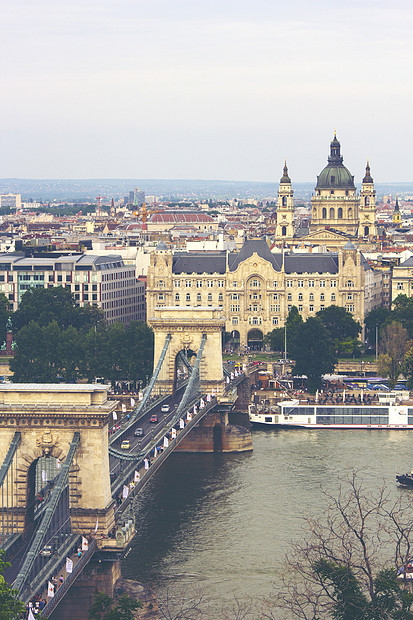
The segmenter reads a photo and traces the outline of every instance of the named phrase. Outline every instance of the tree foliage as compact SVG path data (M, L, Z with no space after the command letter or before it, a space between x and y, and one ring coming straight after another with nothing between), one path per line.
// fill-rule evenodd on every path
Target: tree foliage
M412 620L413 594L404 589L403 579L397 579L398 571L406 568L412 557L412 545L411 496L404 494L393 500L384 486L373 492L366 490L358 472L352 472L347 479L341 480L337 494L324 492L326 506L322 518L316 519L308 516L302 538L287 553L282 573L282 584L272 599L268 601L268 611L265 618L285 618L287 614L301 620L331 619L340 620L372 620L395 619Z
M10 563L5 560L5 551L0 549L0 620L10 620L14 618L19 618L25 610L25 606L19 599L17 590L13 590L9 584L5 580L3 576L5 569L9 567Z
M313 393L317 389L321 387L321 378L323 374L332 372L337 361L332 342L328 332L321 320L317 317L309 317L305 323L300 323L295 334L288 347L295 362L293 373L295 375L306 375L308 378L308 390Z
M334 305L330 306L317 312L316 316L320 319L327 330L334 345L337 356L350 353L351 354L358 350L357 339L362 329L360 324L354 320L353 316L343 308Z
M411 343L408 339L409 334L407 329L403 327L400 323L394 321L383 328L380 337L380 349L381 353L378 360L379 372L384 376L388 377L388 383L391 390L396 385L397 381L405 366L404 361L406 353L411 348Z
M140 602L126 594L124 594L116 600L104 593L97 591L95 595L94 603L90 608L88 612L88 618L91 620L133 620L135 616L133 612L137 609L142 608L142 604Z

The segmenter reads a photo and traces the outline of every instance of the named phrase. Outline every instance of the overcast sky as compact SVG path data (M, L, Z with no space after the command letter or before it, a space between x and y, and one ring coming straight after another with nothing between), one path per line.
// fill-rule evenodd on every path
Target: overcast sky
M293 181L314 181L326 163L335 128L346 164L359 184L368 158L375 182L412 181L413 35L413 2L407 0L141 0L0 0L1 17L0 56L1 89L0 104L0 178L169 178L279 181L285 157Z

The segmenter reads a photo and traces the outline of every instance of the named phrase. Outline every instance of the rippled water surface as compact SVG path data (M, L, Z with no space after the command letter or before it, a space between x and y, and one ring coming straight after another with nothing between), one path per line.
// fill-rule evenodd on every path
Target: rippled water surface
M149 583L167 584L199 584L217 604L248 593L257 598L270 593L288 543L299 536L303 515L320 513L323 509L322 489L333 491L338 487L338 477L355 468L363 468L362 475L367 487L375 488L385 482L395 496L411 490L398 488L395 483L395 473L410 470L413 466L413 431L315 430L253 430L253 452L240 454L173 454L140 495L137 514L137 533L130 553L124 562L122 571L125 577Z

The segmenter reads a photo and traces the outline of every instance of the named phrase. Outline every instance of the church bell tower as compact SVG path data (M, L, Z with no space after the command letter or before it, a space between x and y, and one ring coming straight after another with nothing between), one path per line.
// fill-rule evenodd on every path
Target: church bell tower
M286 162L285 163L283 171L283 175L281 178L278 192L277 219L276 231L275 235L277 240L292 240L294 233L294 223L293 196L293 192L291 184L291 180L288 175L288 170Z
M367 162L365 175L362 182L362 187L360 195L359 217L358 238L367 238L371 239L377 235L376 214L376 207L375 200L376 192L374 188L374 183L371 174L369 162Z

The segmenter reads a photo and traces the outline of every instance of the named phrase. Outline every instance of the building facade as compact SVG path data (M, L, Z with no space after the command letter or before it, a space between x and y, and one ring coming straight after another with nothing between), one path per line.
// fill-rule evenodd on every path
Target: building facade
M359 239L372 241L377 236L376 211L374 183L368 161L360 194L358 194L354 181L354 177L344 165L340 143L335 134L330 146L330 153L327 164L318 176L314 194L311 199L311 220L308 232L295 234L294 229L294 216L291 180L285 164L283 177L281 178L278 193L277 221L276 238L291 243L295 241L308 242L314 245L319 244L337 248L342 247L349 241L355 241Z
M7 296L12 312L17 310L22 296L29 288L48 288L61 286L71 291L74 295L77 306L95 305L102 309L109 324L116 322L127 324L134 320L146 321L145 283L137 280L134 266L124 264L121 256L115 255L97 256L89 254L78 254L31 257L20 254L5 253L0 255L0 291Z
M400 295L405 295L408 297L413 297L413 257L411 257L399 265L394 265L393 269L391 287L392 287L391 294L391 300L393 301Z
M259 347L264 335L275 328L283 326L292 306L296 306L304 320L330 305L336 305L347 309L362 325L366 313L381 303L381 274L373 272L361 253L350 243L336 253L272 253L264 240L246 240L240 252L172 252L163 245L151 254L151 261L148 273L147 302L148 321L154 314L154 308L159 306L206 307L221 307L225 318L225 330L232 333L233 340L242 346Z

